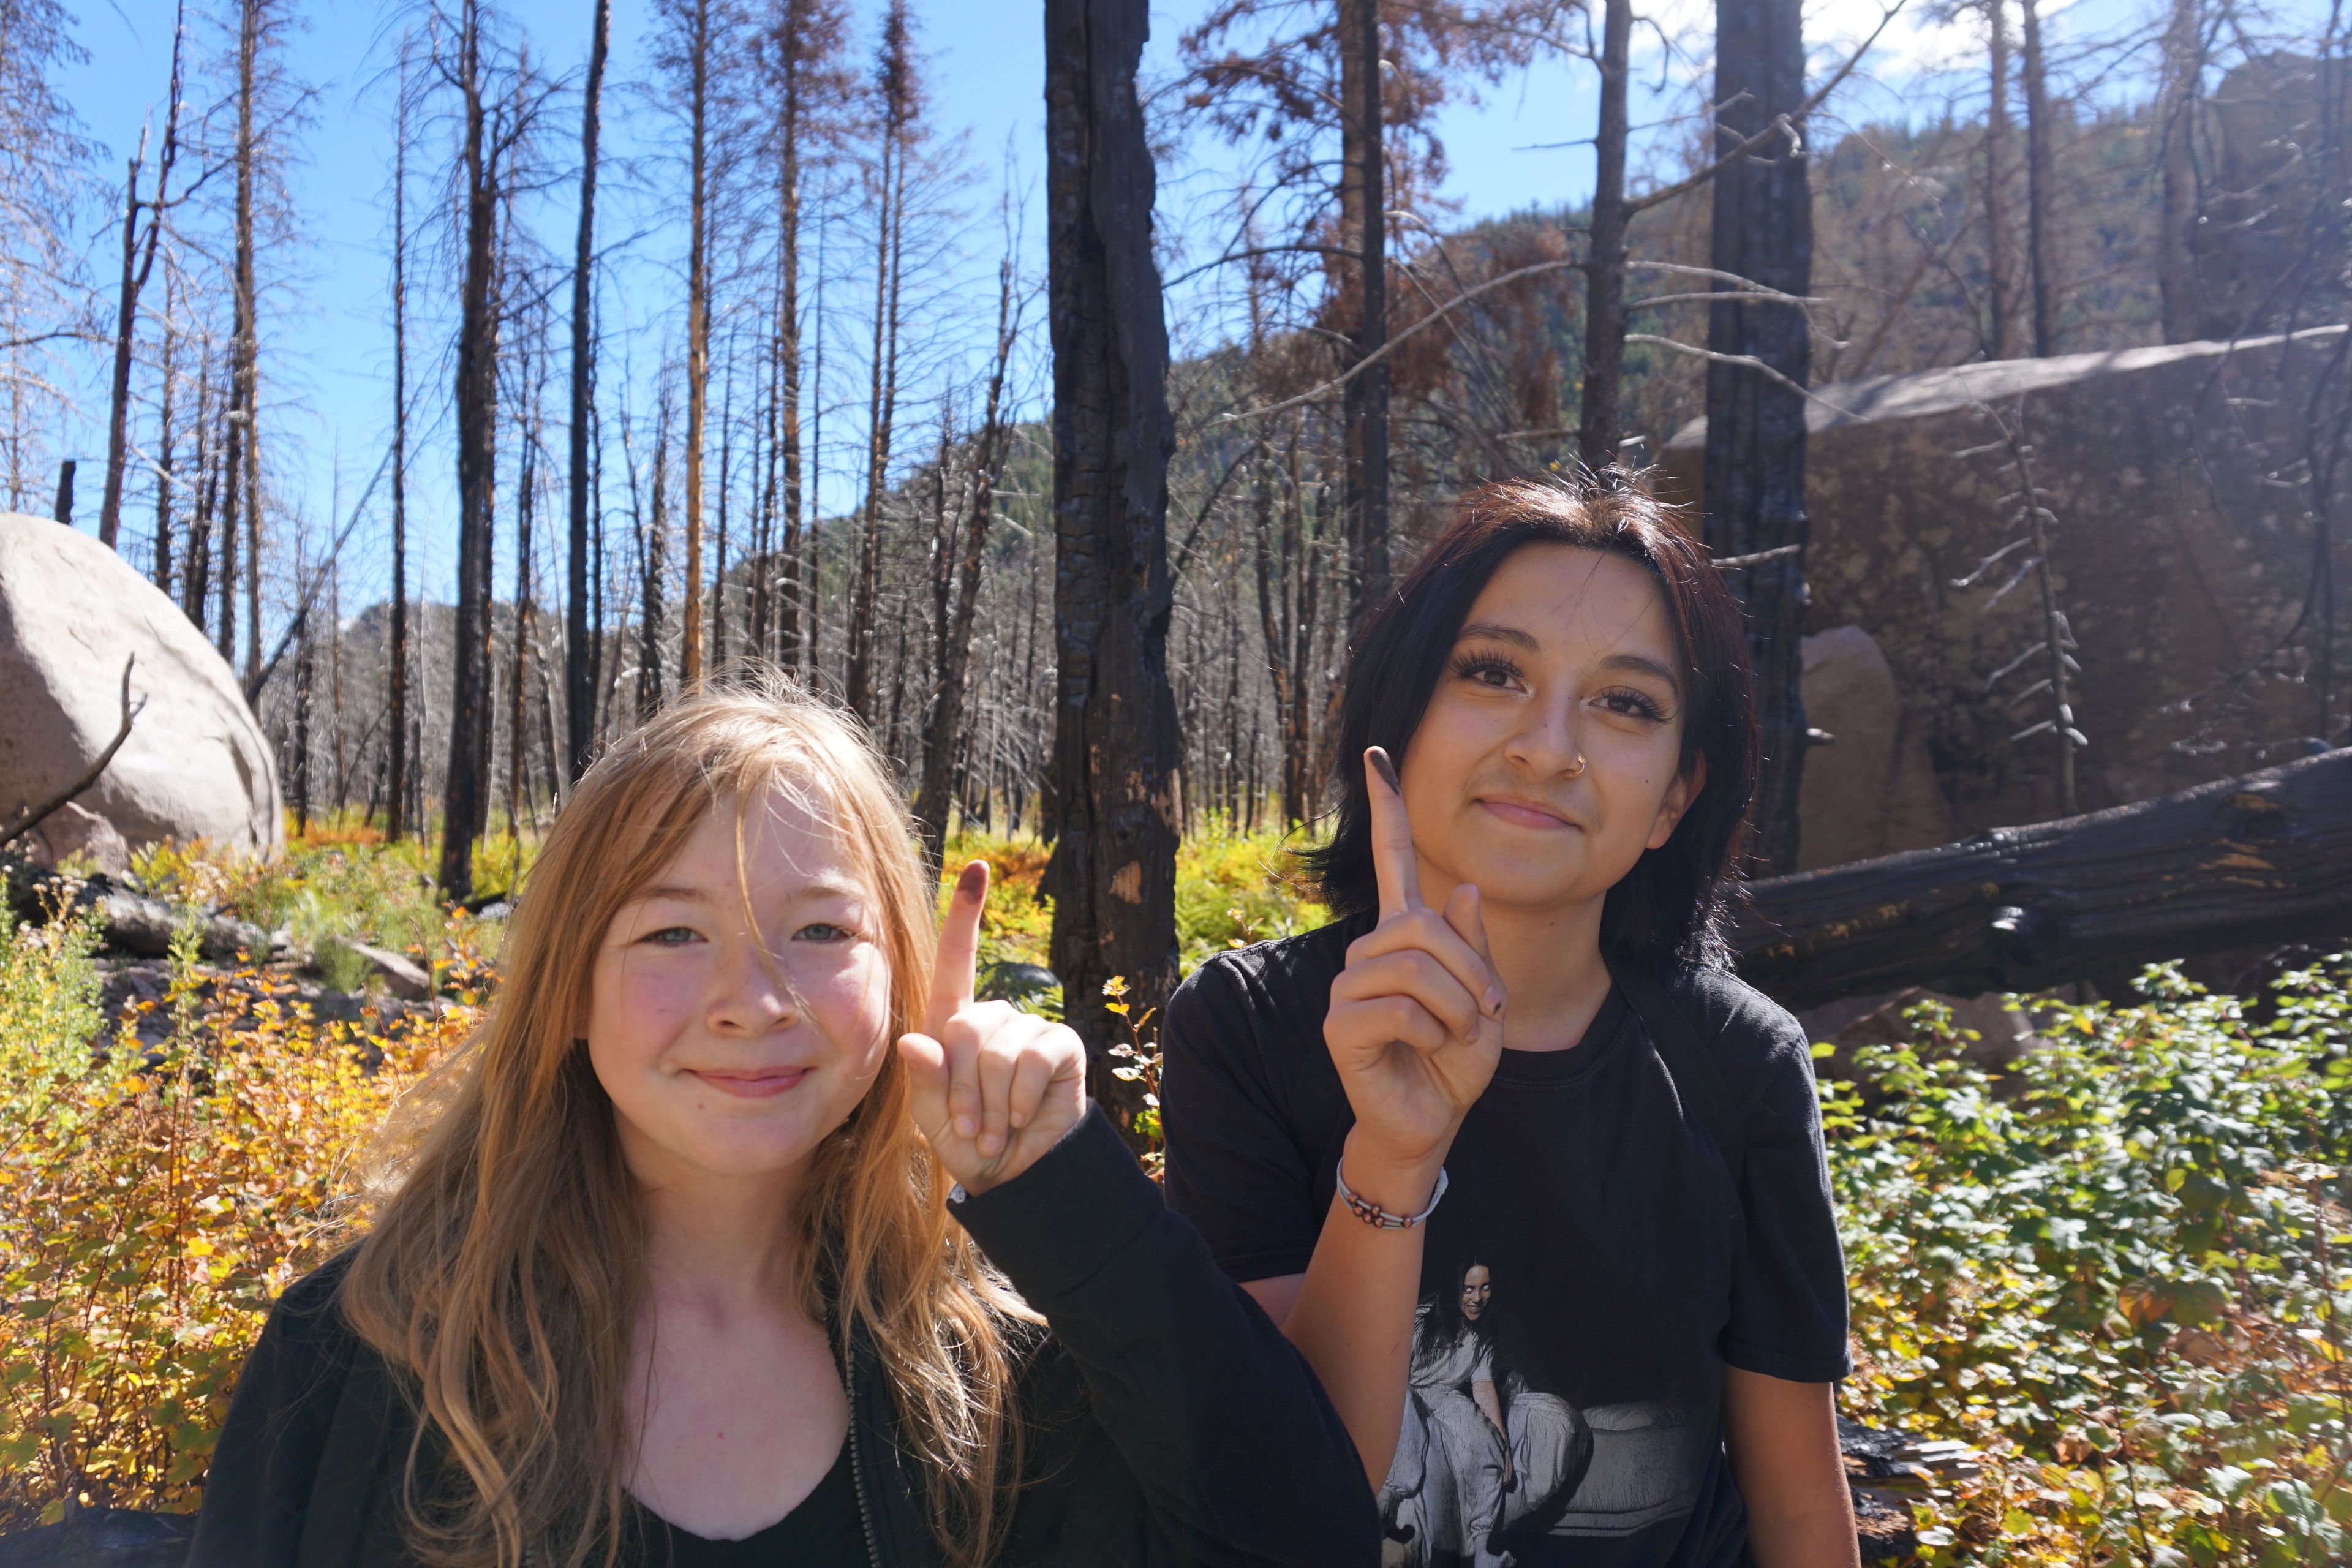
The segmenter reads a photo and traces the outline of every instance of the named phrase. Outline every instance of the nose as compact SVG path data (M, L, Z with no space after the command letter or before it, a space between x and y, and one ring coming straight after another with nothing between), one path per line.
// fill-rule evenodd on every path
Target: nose
M744 929L723 938L706 1009L706 1023L714 1034L751 1038L789 1026L798 1017L798 1002L781 960L766 952L755 933Z
M1573 693L1559 693L1526 707L1524 722L1509 740L1506 752L1512 763L1538 780L1574 772L1580 751L1579 742L1580 706Z

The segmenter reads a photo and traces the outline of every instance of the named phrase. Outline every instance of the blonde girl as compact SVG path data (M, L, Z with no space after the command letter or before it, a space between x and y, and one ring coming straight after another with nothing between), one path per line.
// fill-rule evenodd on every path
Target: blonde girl
M246 1369L215 1458L192 1559L194 1568L628 1564L1352 1563L1378 1557L1376 1518L1360 1459L1306 1364L1161 1200L1084 1090L1084 1049L1070 1030L972 995L985 863L965 867L940 933L919 853L884 765L852 720L787 685L690 695L599 761L567 804L516 907L499 997L363 1238L286 1293Z

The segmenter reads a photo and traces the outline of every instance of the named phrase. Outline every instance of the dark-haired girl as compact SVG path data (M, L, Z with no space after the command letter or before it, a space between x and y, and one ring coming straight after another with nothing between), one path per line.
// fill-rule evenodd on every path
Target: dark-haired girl
M1686 1568L1846 1568L1857 1556L1835 1430L1833 1384L1847 1373L1843 1275L1805 1036L1789 1016L1729 973L1719 928L1757 774L1757 741L1740 612L1696 542L1652 500L1616 478L1571 485L1515 483L1474 490L1362 634L1342 691L1335 835L1313 860L1337 923L1204 963L1171 1003L1163 1036L1170 1199L1316 1367L1386 1503L1443 1453L1412 1441L1416 1320L1466 1277L1437 1259L1478 1259L1512 1282L1510 1308L1476 1337L1515 1398L1555 1401L1581 1451L1559 1495L1463 1511L1466 1539L1444 1540L1394 1505L1384 1510L1392 1562ZM1539 1479L1516 1472L1505 1409L1502 1449L1513 1489ZM1465 1500L1486 1483L1467 1473L1444 1479Z

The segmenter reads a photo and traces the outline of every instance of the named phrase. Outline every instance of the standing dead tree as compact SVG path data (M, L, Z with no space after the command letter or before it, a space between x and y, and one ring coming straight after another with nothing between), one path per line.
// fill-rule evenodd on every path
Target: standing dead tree
M1089 1090L1131 1130L1140 1107L1138 1089L1108 1070L1118 1016L1105 1008L1105 985L1123 978L1133 1018L1163 1005L1178 977L1173 909L1175 852L1181 825L1176 774L1183 752L1165 658L1172 593L1166 551L1167 464L1174 436L1166 403L1167 338L1150 226L1156 176L1136 88L1136 68L1150 28L1146 0L1049 0L1045 13L1049 292L1054 362L1056 705L1052 785L1055 843L1044 884L1055 905L1050 963L1063 982L1065 1016L1090 1050Z
M487 826L491 673L489 664L491 559L499 397L500 219L514 157L530 129L540 99L527 91L527 68L519 60L502 68L489 30L497 19L482 0L461 0L446 41L437 39L433 63L445 88L456 95L461 128L457 166L459 316L453 379L459 515L448 758L444 784L444 822L438 876L443 896L457 902L472 897L472 847Z
M412 759L409 742L410 644L408 614L406 486L408 416L407 322L408 239L406 205L407 164L412 137L411 42L404 39L395 117L395 152L394 174L392 304L394 347L393 428L390 463L392 575L387 663L388 754L386 835L396 841L414 826L407 813Z
M1804 600L1806 384L1810 374L1811 325L1802 310L1786 301L1810 294L1812 217L1806 144L1793 122L1806 100L1801 0L1718 0L1715 98L1717 146L1729 155L1713 177L1712 269L1784 296L1717 298L1710 304L1704 480L1705 538L1716 556L1748 559L1728 577L1746 610L1764 754L1754 813L1753 863L1763 870L1793 870L1798 856L1798 803L1808 730L1800 687L1800 639Z
M929 863L936 874L942 855L964 730L969 664L987 537L995 506L995 493L1006 455L1005 383L1020 329L1021 304L1011 250L1001 263L995 354L985 395L982 426L972 440L962 509L964 523L961 560L951 560L952 530L940 529L934 568L936 588L934 677L921 780L914 805ZM944 453L940 481L946 485ZM948 584L954 583L951 610Z
M565 664L566 773L574 783L585 771L593 754L595 738L593 677L589 618L592 491L590 449L594 414L595 346L592 318L594 281L594 212L604 78L610 46L611 0L593 0L589 62L583 91L580 192L572 279Z
M2031 575L2039 590L2039 637L2014 659L1993 672L1985 685L1988 695L2012 676L2040 666L2047 673L2008 698L2011 710L2039 698L2047 698L2048 716L2010 736L2012 744L2049 733L2057 753L2057 816L2073 816L2077 811L2074 753L2090 743L2077 727L2069 690L2071 679L2082 669L2074 656L2077 646L2059 597L2052 558L2053 531L2058 522L2036 478L2027 423L2027 400L2021 395L2012 416L1984 405L1978 411L1995 427L1995 441L1960 456L1997 453L2003 458L2000 469L2016 488L2002 499L2016 503L2011 521L2014 536L1951 584L1957 591L1971 588L2003 567L2010 574L1979 608L1988 612Z
M908 161L922 104L916 67L911 21L906 0L893 0L886 17L875 76L877 154L872 178L876 224L875 294L864 500L846 637L845 695L850 707L871 725L879 717L875 699L877 595L881 571L885 489L898 391L900 316Z
M139 300L152 272L170 201L170 182L180 149L180 115L184 99L185 25L184 0L176 14L166 110L153 195L142 205L138 188L147 142L143 129L139 152L130 162L126 183L121 244L121 260L110 384L106 470L99 528L100 542L116 547L123 490L131 371ZM140 236L139 216L143 205L149 216L143 242Z

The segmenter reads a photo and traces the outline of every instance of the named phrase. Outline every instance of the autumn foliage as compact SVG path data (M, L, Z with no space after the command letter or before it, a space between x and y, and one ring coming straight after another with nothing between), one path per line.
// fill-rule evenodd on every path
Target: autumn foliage
M325 1258L343 1231L369 1141L396 1097L467 1032L473 1013L461 1005L417 1026L318 1026L299 1007L268 997L236 1014L199 1005L191 942L175 963L166 1043L150 1051L125 1027L121 1049L100 1012L92 934L78 921L12 930L0 913L0 1530L58 1518L68 1496L83 1503L177 1510L193 1508L228 1397L268 1304L296 1276Z

